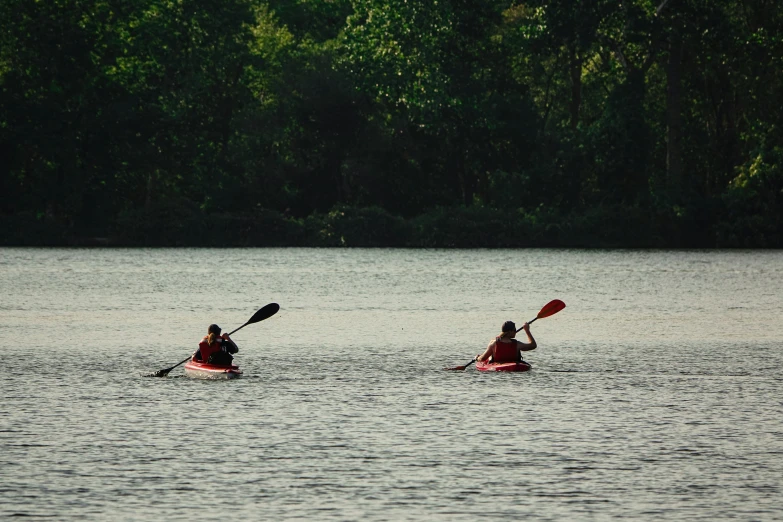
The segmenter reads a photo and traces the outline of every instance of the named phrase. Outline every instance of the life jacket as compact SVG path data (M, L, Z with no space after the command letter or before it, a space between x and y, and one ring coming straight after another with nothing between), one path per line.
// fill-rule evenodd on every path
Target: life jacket
M199 349L201 357L201 361L205 362L209 361L209 358L213 353L220 352L222 348L222 339L218 338L211 344L207 344L207 336L199 343Z
M519 361L519 352L516 339L506 343L495 340L495 347L493 357L493 362L496 363L515 362Z

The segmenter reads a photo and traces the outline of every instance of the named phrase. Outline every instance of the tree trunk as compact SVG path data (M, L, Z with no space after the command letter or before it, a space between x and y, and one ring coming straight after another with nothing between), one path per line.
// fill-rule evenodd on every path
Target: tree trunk
M570 115L570 125L572 129L576 129L579 122L579 115L581 103L582 75L582 60L577 54L575 46L570 50L571 54L571 58L569 67L571 79L571 92Z
M156 173L150 173L147 178L145 200L145 210L150 211L152 207L154 200L154 194L156 190Z
M682 188L682 178L683 172L681 138L682 138L682 114L681 63L683 47L679 36L674 35L669 42L669 54L667 68L667 108L666 112L667 124L667 153L666 157L667 175L667 188L670 194L676 199L680 199Z

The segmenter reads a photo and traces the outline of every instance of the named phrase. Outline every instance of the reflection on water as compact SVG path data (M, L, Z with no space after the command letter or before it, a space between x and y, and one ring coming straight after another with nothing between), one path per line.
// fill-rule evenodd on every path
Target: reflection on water
M4 401L0 409L0 516L20 514L59 519L206 519L232 515L244 519L423 520L521 519L564 520L597 518L774 520L783 517L780 378L783 304L783 253L740 251L417 250L231 249L92 250L86 249L0 249L0 327L8 363L0 371ZM191 353L211 322L233 331L269 301L282 304L278 315L235 333L244 378L229 382L205 382L183 378L180 366L165 379L142 376L173 365ZM527 357L535 369L525 374L482 374L476 371L444 372L441 367L466 363L484 347L505 320L528 321L553 297L566 301L567 309L532 326L540 347Z

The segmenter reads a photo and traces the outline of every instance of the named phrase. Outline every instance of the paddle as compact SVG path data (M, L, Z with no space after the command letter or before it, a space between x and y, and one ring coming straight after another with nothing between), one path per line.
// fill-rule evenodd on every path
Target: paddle
M548 317L560 311L566 307L565 303L561 300L555 299L546 304L539 312L535 318L527 323L530 324L536 320L539 319ZM476 361L474 357L470 362L465 365L457 366L449 368L444 368L444 370L464 370ZM522 327L515 331L518 332L524 328Z
M277 303L270 303L257 311L246 323L229 333L229 336L248 325L262 321L272 316L278 312L280 307ZM147 376L162 377L167 376L170 371L191 359L191 355L173 366L159 371Z

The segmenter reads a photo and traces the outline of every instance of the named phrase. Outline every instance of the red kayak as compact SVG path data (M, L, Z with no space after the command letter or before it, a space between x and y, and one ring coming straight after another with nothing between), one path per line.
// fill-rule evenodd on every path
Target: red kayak
M234 365L227 366L221 365L214 365L205 363L197 362L191 360L186 363L184 367L184 372L186 376L194 378L209 379L231 379L240 377L242 373L238 366Z
M523 372L531 370L531 365L525 362L494 363L483 361L476 361L476 368L480 371L518 372Z

